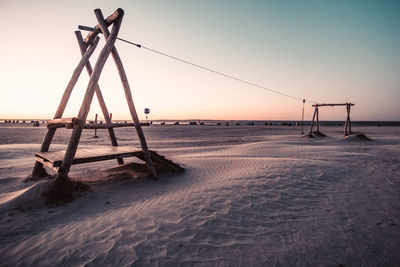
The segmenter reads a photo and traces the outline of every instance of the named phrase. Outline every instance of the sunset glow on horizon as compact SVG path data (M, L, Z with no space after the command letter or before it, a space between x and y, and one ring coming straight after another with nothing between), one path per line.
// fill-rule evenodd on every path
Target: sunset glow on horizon
M93 9L100 8L106 17L120 7L125 11L119 37L262 86L302 99L323 103L355 103L352 113L352 120L400 120L400 16L400 2L394 1L250 1L71 1L63 3L52 1L0 1L3 29L0 68L1 78L0 119L26 118L49 119L53 117L65 88L81 56L74 32L79 25L93 26L97 24ZM126 71L139 117L145 119L144 108L151 108L150 120L206 119L231 120L301 120L302 101L250 86L125 43L117 41L116 45ZM114 119L131 119L122 86L113 60L109 56L99 81L106 104ZM89 78L83 69L63 117L77 116ZM320 111L321 120L344 120L345 108L327 108ZM88 119L93 119L95 113L102 114L95 96ZM103 35L101 40L90 61L93 66L104 44ZM305 119L310 120L313 111L310 103L306 103Z

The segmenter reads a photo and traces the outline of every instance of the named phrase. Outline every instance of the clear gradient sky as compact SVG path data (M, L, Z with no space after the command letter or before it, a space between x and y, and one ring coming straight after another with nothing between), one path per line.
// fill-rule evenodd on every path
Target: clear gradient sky
M63 1L0 0L2 30L0 56L0 119L11 118L38 118L49 119L53 117L64 90L80 58L80 53L74 34L79 24L91 26L97 24L93 10L100 7L106 17L119 7L124 9L125 13L119 37L124 38L196 63L297 97L319 102L352 102L356 104L352 112L352 120L400 120L400 1L339 0L335 1L237 1L233 0L177 1L172 0L160 1L91 1L77 0ZM116 45L122 58L131 86L136 107L140 118L144 119L143 109L148 106L151 110L150 119L201 119L296 120L301 118L301 102L242 84L192 67L118 41ZM110 56L99 82L109 110L115 119L130 119L118 73ZM89 79L85 70L74 90L64 117L76 117ZM321 120L345 120L345 108L327 108L320 110ZM95 113L102 113L95 98L88 118L93 119ZM312 113L311 104L306 104L305 119L311 119ZM94 65L99 48L90 61Z

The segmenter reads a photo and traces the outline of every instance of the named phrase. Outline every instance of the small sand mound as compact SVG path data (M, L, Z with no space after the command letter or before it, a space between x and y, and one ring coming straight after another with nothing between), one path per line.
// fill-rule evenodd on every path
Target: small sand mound
M370 141L374 140L368 137L363 133L356 133L358 134L351 135L344 137L347 139L345 140L354 141Z
M104 173L108 178L112 178L114 176L127 176L130 178L137 178L135 179L143 178L147 178L149 177L146 166L147 165L134 162L115 167L104 171ZM172 166L155 161L154 160L153 164L157 173L157 174L174 173L179 173L185 171L180 166L171 162Z

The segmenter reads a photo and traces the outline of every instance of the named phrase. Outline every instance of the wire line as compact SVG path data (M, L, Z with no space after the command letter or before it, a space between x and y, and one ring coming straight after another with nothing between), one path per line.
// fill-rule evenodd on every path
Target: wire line
M122 38L117 37L117 39L121 41L149 51L169 58L198 68L230 79L264 90L277 94L291 98L296 100L303 101L304 99L291 95L260 85L235 77L207 67L202 66L198 64L170 55L142 45L127 40ZM82 30L90 31L94 31L94 28L89 27L80 25L77 27ZM305 102L317 104L317 102L310 101L306 99Z

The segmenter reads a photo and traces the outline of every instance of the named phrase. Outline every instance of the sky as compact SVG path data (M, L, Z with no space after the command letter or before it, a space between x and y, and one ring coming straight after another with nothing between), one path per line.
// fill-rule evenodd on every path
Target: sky
M305 106L305 119L310 120L313 112L312 103L355 103L351 113L353 120L400 120L400 1L339 0L335 1L245 1L229 0L179 1L175 0L153 1L94 1L0 0L2 30L0 56L0 119L25 118L49 119L53 117L65 88L81 56L74 32L79 25L93 26L97 24L93 9L100 8L106 17L118 8L125 10L119 37L229 75L308 101ZM141 48L117 41L116 46L123 62L131 88L134 102L140 119L145 119L144 108L150 108L149 119L282 120L301 120L302 101L250 86L182 63ZM114 119L131 119L122 87L114 62L110 56L103 70L99 83L108 108ZM63 117L77 116L90 77L83 70ZM345 107L327 107L320 110L320 120L345 120ZM95 97L88 118L93 119L96 113L102 114ZM91 60L93 67L104 44L103 36Z

